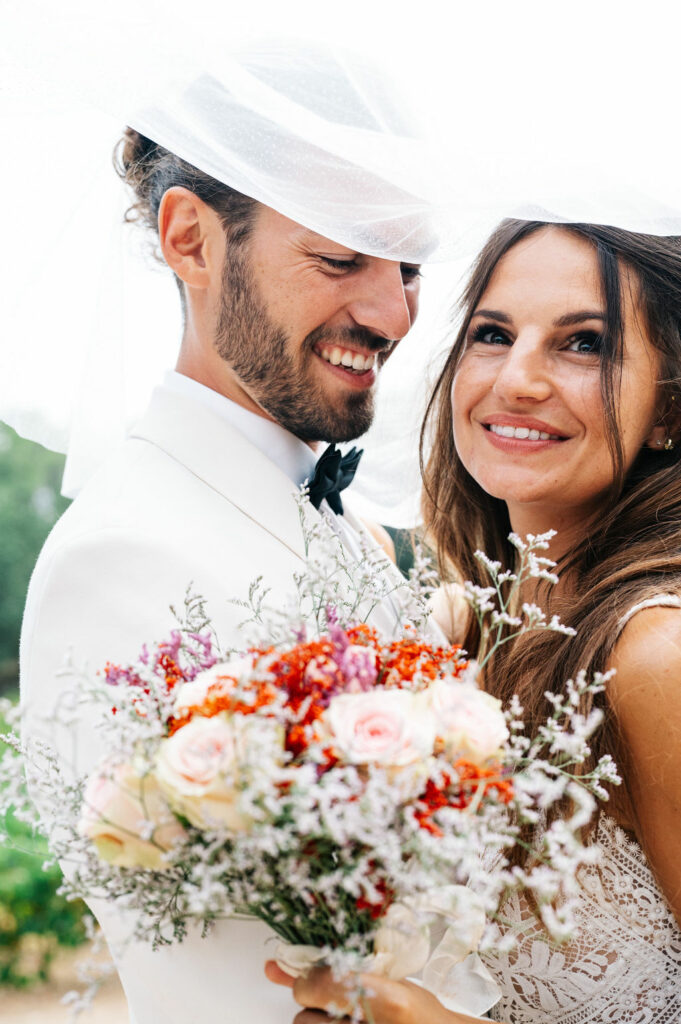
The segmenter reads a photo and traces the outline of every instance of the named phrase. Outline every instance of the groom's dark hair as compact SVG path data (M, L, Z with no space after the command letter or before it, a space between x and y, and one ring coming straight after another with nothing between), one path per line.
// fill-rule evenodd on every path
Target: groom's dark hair
M115 148L113 158L116 172L132 190L135 200L126 212L125 221L140 223L151 231L158 241L158 211L164 194L170 187L181 186L194 193L219 215L230 247L241 247L250 234L257 202L208 175L130 127L126 127L124 133ZM176 278L184 306L184 293L181 280ZM154 244L154 255L163 263L158 247Z

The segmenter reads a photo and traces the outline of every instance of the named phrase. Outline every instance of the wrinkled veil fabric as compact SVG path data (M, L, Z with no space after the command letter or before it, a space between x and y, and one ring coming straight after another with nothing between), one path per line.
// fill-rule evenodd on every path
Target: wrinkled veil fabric
M4 0L0 118L7 157L3 167L5 247L0 247L0 418L31 439L68 454L64 492L74 494L139 415L164 368L173 366L182 333L181 311L172 275L153 258L153 246L136 227L122 223L130 199L111 168L111 152L126 122L220 180L352 249L391 259L425 263L420 320L381 371L375 425L361 443L367 451L352 488L358 511L388 524L411 525L418 516L417 434L426 397L452 332L449 308L472 256L498 221L505 216L609 223L646 233L681 234L681 147L676 126L676 57L669 13L655 0L631 17L609 0L595 8L581 0L551 14L535 0L510 5L493 0L482 9L432 1L400 19L387 0L346 0L341 10L300 0L285 4L253 0L237 13L204 0L191 4L124 0L105 10L81 0L66 0L50 10L33 0ZM652 47L644 28L655 28Z

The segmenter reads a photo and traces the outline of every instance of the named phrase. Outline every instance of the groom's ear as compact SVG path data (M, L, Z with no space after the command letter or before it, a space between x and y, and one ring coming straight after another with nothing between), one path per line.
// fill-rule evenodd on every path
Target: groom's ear
M173 272L190 288L210 290L215 281L220 279L225 247L225 233L218 214L191 191L181 186L174 186L165 192L160 205L158 217L159 240L164 259Z

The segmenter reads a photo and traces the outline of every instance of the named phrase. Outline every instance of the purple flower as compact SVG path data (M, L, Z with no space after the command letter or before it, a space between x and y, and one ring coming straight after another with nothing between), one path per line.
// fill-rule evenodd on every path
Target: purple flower
M351 691L365 691L373 688L377 680L376 657L375 652L371 647L355 644L348 644L338 658L338 664L345 680L347 689Z

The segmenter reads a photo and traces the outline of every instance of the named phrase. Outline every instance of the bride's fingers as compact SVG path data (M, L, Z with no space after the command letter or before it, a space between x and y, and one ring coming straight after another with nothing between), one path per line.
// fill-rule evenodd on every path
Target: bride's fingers
M352 997L357 990L357 981L361 984L363 991L360 1004L362 1011L360 1019L370 1020L375 1024L431 1024L463 1024L474 1019L448 1012L430 991L410 982L398 982L385 977L371 974L363 974L358 977L335 980L329 968L315 968L307 976L296 979L293 989L294 998L302 1006L316 1011L333 1009L337 1012L352 1016ZM323 1013L321 1016L297 1016L294 1024L326 1024L332 1019Z
M293 1024L342 1024L342 1022L330 1017L325 1013L313 1010L302 1010L294 1019Z
M280 968L276 961L271 960L266 962L265 967L265 974L269 981L286 987L293 988L295 979Z
M332 1005L337 1008L336 1012L351 1013L352 1011L347 980L334 980L331 968L313 968L307 974L296 979L293 988L293 994L295 999L301 1006L316 1010L325 1009ZM322 1015L321 1020L327 1019Z

